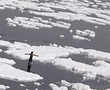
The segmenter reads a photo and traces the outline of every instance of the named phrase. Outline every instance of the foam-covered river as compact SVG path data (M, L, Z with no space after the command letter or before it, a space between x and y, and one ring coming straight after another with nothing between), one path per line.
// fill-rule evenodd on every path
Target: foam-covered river
M4 88L3 90L7 89L8 90L64 90L68 90L59 88L58 87L62 86L60 82L61 80L65 80L70 83L74 83L73 87L77 90L85 90L80 86L83 84L85 88L87 84L91 88L87 90L110 90L110 76L109 72L110 68L110 41L109 43L110 37L110 2L106 0L59 0L61 1L55 0L52 1L48 0L9 0L3 1L5 0L0 0L0 58L0 85L9 86L9 88ZM30 53L31 51L38 52L39 56L37 59L35 56L31 70L32 74L26 72L28 60L29 56L23 55L26 53ZM77 86L76 83L81 83L81 85ZM57 85L56 89L55 89L53 84ZM43 80L39 79L43 76ZM5 67L9 67L10 72L9 70ZM11 70L15 70L16 75L15 73ZM12 64L11 58L14 64ZM4 67L1 67L3 63ZM26 74L28 76L22 76ZM17 71L18 73L20 75L17 75ZM51 82L53 86L50 85ZM70 88L69 88L71 90L75 90ZM11 72L12 72L12 76L11 77ZM66 60L70 60L70 62Z

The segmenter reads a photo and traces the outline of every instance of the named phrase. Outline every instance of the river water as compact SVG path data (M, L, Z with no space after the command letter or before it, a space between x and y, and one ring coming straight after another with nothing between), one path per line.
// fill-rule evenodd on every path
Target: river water
M23 14L23 15L18 12L16 11L12 11L7 9L4 11L0 11L0 35L3 37L0 39L10 41L10 42L14 42L15 41L28 43L32 45L48 45L51 43L55 43L59 45L66 46L71 46L76 47L93 49L105 51L109 52L110 50L110 32L109 30L110 26L98 26L98 29L94 28L95 24L90 24L83 21L77 22L72 22L72 27L70 28L74 30L78 29L82 30L86 29L90 29L95 31L96 35L95 39L90 42L88 41L82 41L74 40L72 37L73 33L70 33L69 30L58 28L46 29L44 28L37 30L30 29L24 28L17 26L16 28L8 26L5 20L6 17L23 16L30 16L27 14ZM79 82L85 83L91 86L91 88L96 88L100 90L102 90L106 88L110 88L110 85L106 82L102 81L99 83L98 83L95 81L90 81L84 82L82 81L82 77L80 75L76 75L70 72L64 70L60 70L56 67L53 66L49 64L43 64L34 61L31 70L31 72L36 73L44 77L44 81L40 81L44 84L39 87L33 84L35 83L22 83L1 79L0 80L0 84L2 84L10 86L11 87L7 90L24 90L27 88L30 90L35 90L35 88L39 88L39 90L51 90L48 85L49 83L53 82L57 82L61 80L66 80L70 82ZM16 67L20 69L25 70L27 69L27 61L23 61L18 59L14 59L17 64L13 66ZM80 62L89 63L87 64L92 63L88 61L90 60L81 61L84 59L84 57L76 56L71 56L72 58L77 60L77 58ZM2 57L9 58L14 58L3 53L0 56ZM26 87L21 87L20 85L21 83L26 85ZM63 34L64 36L64 38L60 38L59 35L60 35Z

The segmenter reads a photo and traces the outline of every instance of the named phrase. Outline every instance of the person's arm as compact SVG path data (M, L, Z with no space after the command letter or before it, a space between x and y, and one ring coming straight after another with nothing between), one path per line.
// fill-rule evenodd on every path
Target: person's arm
M40 55L36 54L33 54L33 55L38 57Z
M25 53L25 55L30 55L30 53Z
M40 56L37 54L33 54L33 56L38 56L36 57ZM25 53L25 55L30 55L30 53Z

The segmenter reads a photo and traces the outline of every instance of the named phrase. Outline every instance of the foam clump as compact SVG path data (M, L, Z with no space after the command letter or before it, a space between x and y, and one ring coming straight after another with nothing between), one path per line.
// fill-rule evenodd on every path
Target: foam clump
M69 90L94 90L90 88L91 87L82 83L74 83L71 85L71 89Z
M68 88L64 86L60 86L60 87L53 83L50 83L49 85L52 90L68 90Z
M9 86L1 85L0 86L0 90L5 90L11 88Z
M3 62L0 66L0 78L6 79L14 81L23 82L31 82L43 79L43 77L41 77L41 76L37 74L29 73L25 71L15 68L14 67L7 64L3 64Z

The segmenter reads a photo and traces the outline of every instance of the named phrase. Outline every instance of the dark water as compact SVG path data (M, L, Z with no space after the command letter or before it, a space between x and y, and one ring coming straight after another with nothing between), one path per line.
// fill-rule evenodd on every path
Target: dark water
M79 29L81 30L88 29L92 30L96 32L96 36L95 39L90 42L86 41L82 41L74 40L72 38L72 33L69 32L69 30L62 29L62 30L58 28L47 29L43 28L39 30L28 29L17 26L16 28L10 27L7 24L5 18L8 17L21 16L32 17L26 13L24 14L23 15L16 10L17 11L13 11L6 9L8 10L2 11L0 11L0 35L2 35L2 38L0 39L11 41L9 42L17 41L24 42L28 43L32 45L48 45L51 43L55 43L64 46L70 46L84 48L89 48L99 50L106 51L110 52L110 32L109 30L110 26L99 26L99 28L95 29L94 26L95 26L94 24L90 24L82 21L79 22L79 21L72 22L72 26L69 28L74 30ZM106 82L102 80L99 84L97 81L85 81L87 82L82 81L82 77L83 76L74 74L68 71L62 70L62 69L60 70L56 67L55 67L50 64L43 64L39 62L34 62L31 70L34 73L36 73L44 77L44 81L38 81L44 84L39 87L37 86L32 83L23 83L27 86L25 87L20 87L19 84L22 83L1 79L0 80L0 84L2 84L7 85L11 87L9 90L24 90L27 88L31 90L35 90L35 88L39 88L39 90L50 90L50 88L48 86L49 83L53 82L57 82L61 80L67 80L67 81L76 83L77 82L82 82L87 84L91 86L91 88L96 88L100 90L102 90L106 88L110 88L110 85ZM27 61L22 61L18 59L16 59L11 56L10 56L3 53L0 56L3 57L15 60L17 64L13 66L19 68L23 70L26 70L27 68ZM75 56L71 55L70 57L73 59L83 63L92 64L93 60L92 61L82 56ZM59 34L60 35L63 34L66 36L63 38L59 38ZM1 47L5 50L7 48Z

